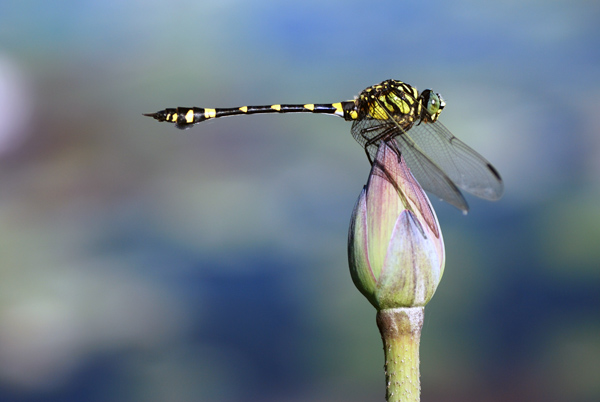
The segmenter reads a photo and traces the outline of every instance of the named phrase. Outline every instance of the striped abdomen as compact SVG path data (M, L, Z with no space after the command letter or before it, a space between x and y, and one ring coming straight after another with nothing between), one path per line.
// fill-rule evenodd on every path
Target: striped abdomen
M154 113L144 115L152 117L159 121L163 121L175 123L177 128L184 129L206 120L228 116L267 113L317 113L335 115L345 118L346 120L350 120L350 113L354 108L356 104L352 101L329 104L306 104L302 105L296 104L291 105L279 104L264 106L245 106L234 108L210 108L186 107L170 108Z

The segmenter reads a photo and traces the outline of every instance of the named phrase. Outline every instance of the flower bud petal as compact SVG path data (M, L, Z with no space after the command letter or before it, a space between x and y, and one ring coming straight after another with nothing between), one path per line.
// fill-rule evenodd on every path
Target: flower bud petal
M353 211L349 233L348 251L349 259L349 263L351 267L360 267L360 269L351 269L351 275L354 283L364 296L374 303L370 298L375 292L376 286L376 279L369 262L367 238L366 205L366 189L363 188L355 206ZM380 276L378 271L377 276Z
M423 236L422 228L412 211L405 210L399 216L388 246L388 252L377 283L377 299L381 309L389 308L425 306L429 301L437 288L443 271L443 262L436 246L435 241L431 241L431 235L427 238Z

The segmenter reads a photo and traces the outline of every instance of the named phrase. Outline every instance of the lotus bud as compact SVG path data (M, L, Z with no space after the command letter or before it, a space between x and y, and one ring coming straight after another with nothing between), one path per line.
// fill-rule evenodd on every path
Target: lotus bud
M361 192L353 211L350 225L348 249L350 270L354 284L371 303L378 310L402 307L419 307L427 304L435 292L443 273L445 261L445 253L442 235L436 215L424 191L414 178L394 144L382 141L380 145L366 185Z

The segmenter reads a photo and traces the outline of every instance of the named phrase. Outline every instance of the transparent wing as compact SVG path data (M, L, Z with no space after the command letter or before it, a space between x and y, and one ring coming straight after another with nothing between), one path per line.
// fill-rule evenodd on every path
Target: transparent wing
M366 119L353 122L352 133L354 137L365 149L371 162L375 159L378 143L382 141L395 141L398 147L391 147L401 153L415 178L423 188L463 211L468 211L468 204L457 187L453 182L432 159L422 152L412 139L406 135L402 128L391 119L387 120L371 119Z
M405 134L397 137L397 141L408 145L407 150L415 146L425 154L436 165L460 188L479 197L490 200L496 200L500 198L504 190L504 186L501 177L494 167L487 160L474 150L454 136L441 122L437 121L433 123L422 123L414 126ZM420 173L413 172L418 181L426 188L424 184L419 177ZM406 161L413 170L413 168L405 154ZM437 195L442 196L434 190L430 190ZM411 139L402 138L407 136Z
M410 137L404 133L395 138L401 153L410 169L412 174L423 188L466 213L469 208L465 199L453 181L429 156L424 153Z

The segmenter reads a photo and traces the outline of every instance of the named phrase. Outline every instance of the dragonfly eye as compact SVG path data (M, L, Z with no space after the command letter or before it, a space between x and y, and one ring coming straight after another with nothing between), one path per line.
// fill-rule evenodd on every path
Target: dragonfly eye
M422 103L425 106L424 111L427 114L423 116L424 121L434 122L437 120L442 111L445 106L445 102L439 93L434 93L431 89L427 89L421 93Z

